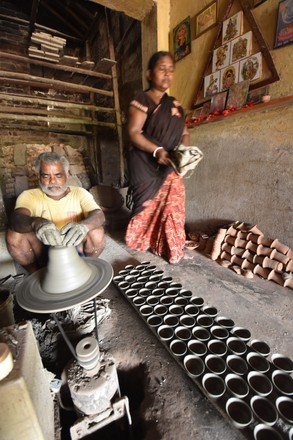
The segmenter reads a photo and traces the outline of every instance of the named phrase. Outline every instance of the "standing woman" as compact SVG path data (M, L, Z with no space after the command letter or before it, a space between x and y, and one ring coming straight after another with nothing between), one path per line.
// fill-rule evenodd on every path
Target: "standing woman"
M130 183L129 188L129 194L132 201L132 217L128 225L126 233L126 244L131 248L143 251L151 249L153 253L167 259L169 263L178 263L184 255L184 247L186 238L184 226L185 222L185 190L182 178L175 173L171 165L169 152L181 144L189 146L189 135L185 122L184 112L180 104L174 97L168 96L166 90L170 87L173 80L175 67L173 56L168 52L159 51L150 58L147 71L149 86L148 90L138 92L130 103L128 132L131 143L128 155L128 167Z

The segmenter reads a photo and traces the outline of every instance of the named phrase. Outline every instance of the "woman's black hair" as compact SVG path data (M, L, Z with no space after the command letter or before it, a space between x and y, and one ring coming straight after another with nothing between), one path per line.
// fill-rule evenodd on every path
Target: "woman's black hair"
M155 53L154 53L149 60L148 65L148 69L151 73L153 71L157 63L161 58L165 56L169 56L172 60L174 64L175 63L173 55L170 52L166 51L159 51Z

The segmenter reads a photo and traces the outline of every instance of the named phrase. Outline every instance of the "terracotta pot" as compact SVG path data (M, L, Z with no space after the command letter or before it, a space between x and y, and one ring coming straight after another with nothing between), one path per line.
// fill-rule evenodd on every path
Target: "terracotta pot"
M226 260L230 262L231 260L231 255L225 251L223 251L220 255L221 260Z
M239 223L238 223L236 227L237 230L240 231L248 231L248 226L243 222Z
M262 235L258 237L257 244L260 244L264 246L270 247L273 241L273 239L268 238Z
M253 242L253 243L258 244L258 240L260 236L251 232L250 231L247 235L246 239Z
M284 254L285 254L289 251L290 247L282 243L277 239L275 239L271 244L271 246L270 247L277 250L278 251Z
M224 237L224 242L228 243L232 245L234 245L236 238L230 235L226 235L225 239Z
M287 263L285 268L286 272L293 272L293 260L289 260L291 261L287 261L289 262Z
M245 248L246 248L247 241L239 238L236 238L234 243L236 247Z
M264 235L262 231L256 226L258 225L255 225L249 229L249 232L251 232L257 235L262 236Z
M233 255L231 258L231 263L235 264L241 267L242 264L244 260L236 255Z
M276 261L282 262L285 266L289 261L289 257L286 255L280 252L275 249L273 249L270 255L270 258L273 259L278 260Z
M278 418L278 414L276 409L274 405L270 400L265 397L261 396L253 396L250 401L250 405L256 417L262 422L263 422L269 426L272 426L277 422Z
M229 254L233 253L231 252L232 250L232 246L228 243L226 242L222 244L222 250L229 253Z
M293 260L293 251L290 249L289 249L286 254L290 259L291 260Z
M253 271L248 269L242 269L243 273L242 273L245 278L252 279L254 276Z
M243 248L240 248L233 246L231 248L231 255L236 255L240 257L242 256L245 251Z
M247 249L246 249L243 254L242 257L242 258L246 259L252 263L254 262L254 258L255 254L249 250Z
M249 426L253 420L252 412L248 404L241 399L232 397L227 400L226 405L226 411L232 422L238 429L243 429Z
M293 278L289 278L285 280L284 283L284 287L289 287L287 288L293 289Z
M227 230L226 232L228 236L229 235L233 237L236 237L237 236L237 232L238 232L236 228L234 226L230 226Z
M246 249L247 249L255 253L256 253L257 247L258 247L256 243L255 245L255 243L251 241L247 241L246 245Z
M281 272L283 268L283 263L279 262L268 257L265 257L262 264L264 268L267 268L275 270L279 272Z
M270 272L269 269L264 268L260 265L256 265L253 271L253 273L257 275L262 278L267 279L269 275Z
M262 245L258 245L256 253L258 254L256 255L260 255L269 256L271 255L272 249L268 247Z
M274 270L272 270L269 274L268 276L268 280L274 281L276 283L282 286L284 285L284 280L281 274L277 272Z
M252 263L246 259L244 259L242 264L241 267L243 269L244 269L248 270L253 271L256 265Z
M247 238L248 232L246 231L238 231L237 234L237 238L244 239L242 240L247 240Z
M254 255L253 259L253 263L261 265L263 265L263 262L265 257L260 255Z
M235 265L231 264L229 268L239 275L242 275L242 270L240 266Z

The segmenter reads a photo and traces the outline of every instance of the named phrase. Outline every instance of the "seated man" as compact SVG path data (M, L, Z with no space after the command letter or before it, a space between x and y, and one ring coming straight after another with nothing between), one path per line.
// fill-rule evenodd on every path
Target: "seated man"
M85 189L68 185L69 176L69 164L66 158L56 153L43 153L36 159L35 166L36 173L39 179L39 188L27 190L20 194L16 201L15 209L11 217L6 237L8 250L15 261L21 265L30 273L34 272L47 264L48 246L76 246L79 253L92 258L98 257L104 248L105 240L103 224L105 220L104 213L94 200L93 196Z

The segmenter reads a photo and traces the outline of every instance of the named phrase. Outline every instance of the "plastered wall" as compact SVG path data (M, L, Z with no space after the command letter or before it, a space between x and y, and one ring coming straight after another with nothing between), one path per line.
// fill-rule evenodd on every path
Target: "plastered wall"
M234 115L223 120L200 125L190 130L191 144L196 145L203 151L205 156L192 177L185 180L187 199L186 207L187 211L186 221L188 229L211 230L230 221L238 220L257 225L267 236L278 238L292 247L293 243L292 227L293 221L292 209L293 179L293 132L292 125L293 115L292 101L283 106L271 105L260 111L255 111ZM292 73L293 63L293 44L273 50L274 33L276 25L278 0L267 0L252 11L270 51L281 79L268 87L272 100L293 95ZM207 55L214 41L216 29L214 28L192 41L192 53L176 63L176 76L171 93L182 102L186 110L191 109L197 87L205 65ZM193 17L210 1L199 1L194 3L187 0L171 0L170 30L174 28L179 22L189 15ZM239 10L239 5L234 0L232 12ZM220 0L219 4L221 12L227 1Z

